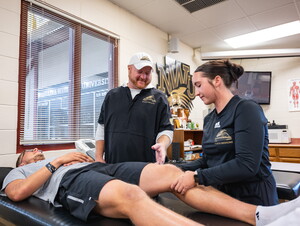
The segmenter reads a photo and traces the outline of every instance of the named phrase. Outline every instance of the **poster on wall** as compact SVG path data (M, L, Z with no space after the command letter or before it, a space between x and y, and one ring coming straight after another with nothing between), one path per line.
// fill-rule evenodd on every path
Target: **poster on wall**
M289 111L300 111L300 103L299 105L300 99L299 100L300 92L300 79L290 79L288 82L288 90L289 94L288 95L288 99Z

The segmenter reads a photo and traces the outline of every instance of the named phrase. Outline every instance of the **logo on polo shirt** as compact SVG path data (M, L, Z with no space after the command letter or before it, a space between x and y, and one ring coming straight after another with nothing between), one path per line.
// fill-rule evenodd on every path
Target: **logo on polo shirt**
M216 122L214 128L220 128L220 122Z
M215 144L228 144L233 142L232 139L232 138L225 129L221 129L223 130L220 130L217 134L215 138Z
M154 99L154 95L150 95L152 96L145 97L142 101L142 103L155 104L156 102L155 97Z

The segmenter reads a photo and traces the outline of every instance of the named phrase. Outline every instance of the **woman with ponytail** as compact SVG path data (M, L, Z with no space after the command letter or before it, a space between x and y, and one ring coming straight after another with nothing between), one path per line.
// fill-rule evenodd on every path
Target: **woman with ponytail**
M233 197L248 203L267 206L278 204L278 198L276 190L276 184L270 166L268 146L268 137L267 120L261 107L255 101L243 99L238 96L233 95L230 89L233 83L237 81L244 71L242 66L232 63L228 60L217 60L210 61L198 67L193 76L193 83L195 87L195 95L199 97L206 105L214 104L215 109L204 118L204 124L203 129L204 133L202 142L203 154L202 158L180 166L186 172L171 187L182 194L188 189L195 186L195 182L200 185L213 186Z

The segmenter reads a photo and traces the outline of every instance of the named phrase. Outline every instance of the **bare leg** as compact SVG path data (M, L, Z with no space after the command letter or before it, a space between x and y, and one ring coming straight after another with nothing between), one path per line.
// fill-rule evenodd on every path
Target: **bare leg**
M179 225L177 226L185 225L189 226L194 225L201 225L162 206L150 199L146 193L142 189L137 186L128 184L119 180L112 180L105 185L101 191L98 200L97 205L93 210L102 215L113 218L128 218L136 225Z
M170 187L174 180L178 177L184 173L181 170L175 166L168 164L164 165L150 164L143 169L140 181L140 186L145 192L151 196L157 195L159 193L168 191L172 192L179 198L187 204L201 211L215 214L239 220L255 225L255 216L256 206L242 202L231 197L211 187L199 186L191 189L187 191L185 195L181 195L175 192L171 191Z

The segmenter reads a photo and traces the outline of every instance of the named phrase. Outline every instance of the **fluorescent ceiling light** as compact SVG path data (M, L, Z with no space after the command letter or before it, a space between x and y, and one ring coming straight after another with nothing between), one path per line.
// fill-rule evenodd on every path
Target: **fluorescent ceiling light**
M225 58L235 59L254 58L262 58L283 57L287 57L300 56L300 48L295 48L297 49L269 49L249 50L240 50L226 51L212 52L208 52L200 53L201 55L201 59L204 60L224 59Z
M293 35L298 34L300 33L300 20L284 24L269 28L242 35L224 40L226 42L231 46L234 48L237 48L245 46L249 46L254 44L263 42L280 38Z

